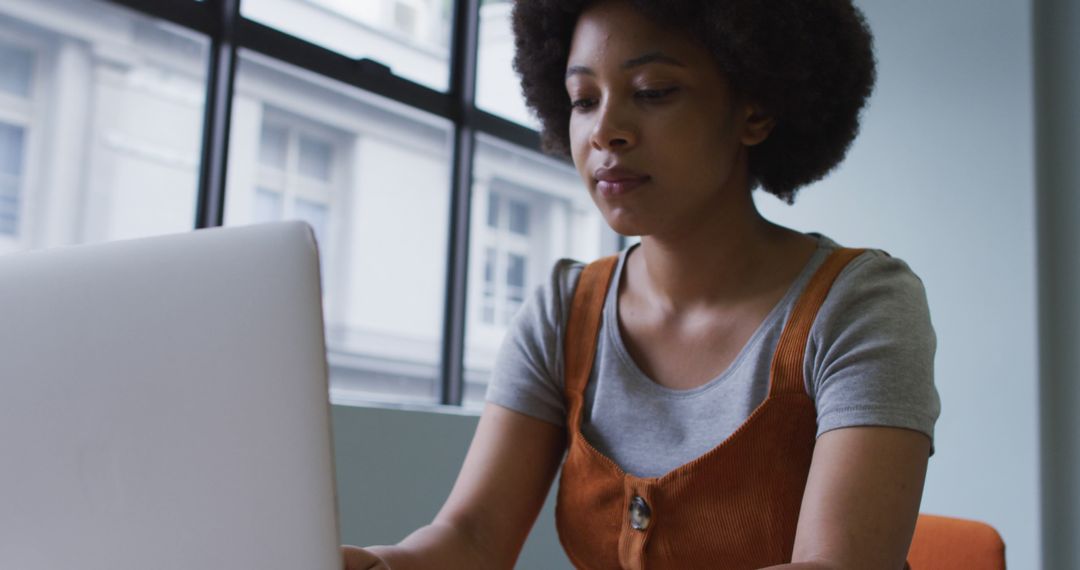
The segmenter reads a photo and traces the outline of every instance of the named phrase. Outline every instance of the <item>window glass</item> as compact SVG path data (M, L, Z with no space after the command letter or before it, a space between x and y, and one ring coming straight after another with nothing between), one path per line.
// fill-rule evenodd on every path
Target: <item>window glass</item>
M295 206L295 217L308 223L312 228L318 243L326 243L329 209L329 205L324 202L319 202L297 198Z
M357 59L368 58L388 66L395 74L443 91L448 87L450 38L453 3L446 0L244 0L241 5L242 15L290 34Z
M33 71L34 55L31 51L8 45L0 45L0 91L19 97L30 97L31 82Z
M511 0L484 0L480 8L480 32L478 50L476 104L481 109L538 130L539 123L526 108L520 89L519 79L512 67L514 48L510 19L512 4Z
M100 0L6 0L0 4L0 220L0 253L45 247L189 231L194 225L206 86L208 42L204 36Z
M261 165L278 170L284 170L286 159L288 143L288 132L286 128L272 123L262 124L259 151Z
M548 282L554 262L565 257L588 261L616 250L616 236L607 228L573 169L569 164L481 135L477 139L472 198L471 259L467 305L465 367L465 405L479 408L492 369L496 353L508 326L525 301L537 287Z
M19 215L19 182L21 178L24 150L24 130L19 127L0 122L0 233L9 236L17 235Z
M529 233L529 205L525 202L518 200L510 200L509 205L509 231L519 235L527 236Z
M498 218L500 206L499 201L499 195L493 195L488 198L487 219L487 225L492 228L498 228Z
M446 121L249 51L241 51L233 108L225 218L228 226L297 218L311 224L318 242L323 273L324 310L332 394L336 402L360 401L435 403L438 397L445 289L449 202L451 125Z
M5 175L18 178L22 170L24 150L24 129L17 126L0 122L0 175Z
M307 136L301 136L299 140L299 174L321 181L331 181L331 169L333 158L333 146L328 142Z

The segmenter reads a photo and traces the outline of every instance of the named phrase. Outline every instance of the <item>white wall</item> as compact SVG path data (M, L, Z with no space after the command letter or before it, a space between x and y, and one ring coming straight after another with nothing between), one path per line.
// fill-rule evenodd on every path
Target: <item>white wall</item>
M943 406L922 511L984 520L995 526L1004 537L1010 568L1039 568L1038 380L1036 354L1036 287L1032 93L1031 2L1008 0L858 0L876 34L880 81L866 114L862 133L842 169L824 182L808 188L791 208L765 195L757 199L769 217L803 230L823 232L846 245L880 247L906 260L925 282L938 341L936 379Z

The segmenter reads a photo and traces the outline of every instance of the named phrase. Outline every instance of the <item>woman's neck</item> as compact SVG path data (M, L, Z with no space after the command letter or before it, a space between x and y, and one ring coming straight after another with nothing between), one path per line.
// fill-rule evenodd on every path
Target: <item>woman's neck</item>
M627 272L633 283L645 287L637 293L647 295L653 305L667 312L678 313L739 303L771 287L786 286L795 263L800 268L814 248L812 238L773 224L762 217L747 192L747 202L736 208L726 209L702 221L663 235L643 236L641 245L627 264Z

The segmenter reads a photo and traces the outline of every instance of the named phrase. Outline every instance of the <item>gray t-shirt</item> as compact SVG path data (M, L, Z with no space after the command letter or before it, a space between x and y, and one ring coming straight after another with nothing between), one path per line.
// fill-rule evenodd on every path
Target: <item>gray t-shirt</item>
M933 381L933 361L936 343L922 282L903 261L871 249L852 261L837 278L812 327L804 361L805 389L816 405L819 435L832 429L855 426L890 426L917 430L931 437L941 406ZM768 393L771 358L789 313L810 278L837 244L819 235L819 247L790 288L724 372L702 386L687 390L666 389L647 377L632 360L621 337L617 321L617 292L628 249L622 252L605 301L595 361L585 397L581 430L588 441L628 473L641 477L659 476L696 458L719 444L744 422ZM556 263L549 281L531 296L513 322L500 349L487 394L487 401L561 426L566 424L563 370L565 320L583 264L567 259Z

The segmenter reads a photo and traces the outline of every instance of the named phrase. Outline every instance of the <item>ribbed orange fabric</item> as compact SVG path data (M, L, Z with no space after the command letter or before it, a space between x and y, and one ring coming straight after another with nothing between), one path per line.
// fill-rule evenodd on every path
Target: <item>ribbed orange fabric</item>
M593 365L604 300L616 265L616 257L602 259L586 267L579 281L570 310L564 352L569 446L561 477L555 514L560 540L571 561L581 570L683 570L697 568L752 569L790 561L799 511L815 442L816 410L803 387L802 363L810 328L838 273L863 250L839 249L833 252L810 280L785 325L772 362L769 395L731 436L707 453L659 478L640 478L623 472L615 463L591 446L580 433L583 396ZM646 529L633 529L629 512L633 498L641 497L652 512Z

